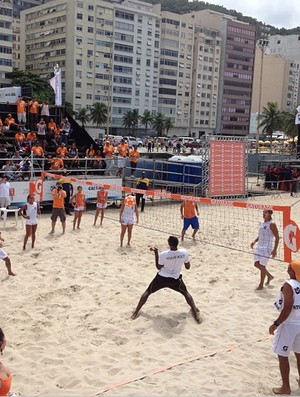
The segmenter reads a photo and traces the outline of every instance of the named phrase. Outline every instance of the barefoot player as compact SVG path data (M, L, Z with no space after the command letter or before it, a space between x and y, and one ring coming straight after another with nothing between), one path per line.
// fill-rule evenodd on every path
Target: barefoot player
M182 279L181 270L183 263L186 269L190 269L190 264L188 252L182 248L178 249L178 239L174 236L170 236L168 239L169 250L158 254L158 248L151 248L155 255L155 263L156 267L159 271L146 290L142 295L135 310L132 315L131 319L137 319L140 310L147 301L148 297L153 293L163 288L169 288L180 293L185 297L186 301L191 308L195 320L199 323L201 322L200 311L196 306L192 297L189 293Z
M25 220L26 233L24 238L23 249L24 250L26 249L26 245L29 238L31 235L32 243L32 248L34 248L36 233L38 222L38 214L40 214L40 210L39 205L36 201L35 203L35 198L33 194L31 194L27 196L27 204L20 208L19 213L26 221Z
M251 244L250 246L252 249L257 241L258 243L256 250L254 254L254 266L260 270L260 282L256 290L262 290L264 287L264 280L267 275L267 280L266 285L269 285L271 281L274 277L267 271L266 267L268 263L270 257L276 257L279 240L279 236L277 227L272 218L273 210L263 210L263 221L260 223L258 236Z
M104 212L106 207L107 207L107 198L108 194L106 190L102 187L101 187L99 191L98 189L97 196L96 213L95 214L94 222L93 226L96 226L96 223L99 215L100 213L100 225L102 225L103 220L104 216Z
M3 244L4 240L1 235L1 231L0 234L0 257L5 263L8 273L8 275L15 276L16 274L12 272L11 266L11 262L10 259L7 254L3 249Z

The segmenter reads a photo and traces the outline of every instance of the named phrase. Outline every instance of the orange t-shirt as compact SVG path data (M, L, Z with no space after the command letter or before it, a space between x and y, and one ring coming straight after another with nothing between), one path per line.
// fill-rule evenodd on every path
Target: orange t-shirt
M119 144L117 148L118 150L119 155L123 157L126 157L127 153L128 153L129 149L127 144Z
M67 147L58 147L56 151L57 155L62 158L65 158L67 156L68 152L68 151Z
M15 124L15 119L13 118L7 118L9 117L5 118L5 124L6 126L10 126L11 124Z
M40 146L33 146L32 149L33 154L36 156L43 156L44 152L43 148Z
M23 133L19 132L15 134L15 139L20 143L24 142L25 138L25 135Z
M39 110L39 103L36 101L30 101L29 104L30 109L29 112L32 113L37 114Z
M36 134L33 132L29 132L26 137L27 140L32 141L36 140L37 138Z
M104 152L105 156L111 158L113 156L114 152L114 150L115 150L113 145L105 145L103 149L103 154Z
M77 192L75 195L75 207L84 207L85 205L85 195L82 191L82 193Z
M52 191L53 201L53 208L64 208L64 199L66 196L66 192L63 190L57 191L57 189L53 189Z
M18 100L17 103L17 113L26 113L26 105L25 101L21 100Z
M97 202L102 204L106 203L107 199L107 191L103 189L100 189L97 194Z
M63 168L64 164L62 159L60 158L55 158L50 161L51 165L51 170L58 170L62 168Z
M192 218L196 216L196 213L195 202L191 201L185 201L183 207L183 212L184 218Z
M130 151L130 156L129 154L130 160L130 162L134 163L138 163L137 162L140 157L140 152L139 154L138 150L134 149Z

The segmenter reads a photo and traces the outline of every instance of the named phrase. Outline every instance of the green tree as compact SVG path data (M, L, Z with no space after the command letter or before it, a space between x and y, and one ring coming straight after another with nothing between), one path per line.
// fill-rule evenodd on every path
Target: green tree
M92 107L90 111L90 120L98 127L105 124L107 122L108 118L108 109L106 104L102 102L95 102Z
M139 120L139 116L138 109L134 109L129 111L123 115L123 126L125 126L127 128L132 128L132 135L135 136L135 131L138 125Z
M66 110L71 116L75 114L76 113L73 109L73 107L72 103L65 101L65 108Z
M174 124L175 123L173 123L171 118L165 118L164 123L164 129L166 133L167 136L169 131L172 127L173 129Z
M90 120L90 115L88 114L88 110L85 108L80 108L82 109L78 109L75 113L75 119L80 121L82 125L83 129L84 128L86 123Z
M164 130L165 116L161 113L159 112L155 114L153 118L153 122L152 124L155 129L157 133L157 136L161 136Z
M292 111L288 112L283 112L283 129L286 135L291 138L293 139L297 136L298 132L297 127L295 124L295 119L296 111L294 108Z
M283 127L283 120L284 118L282 113L278 108L278 104L274 102L268 102L265 108L264 106L262 112L259 116L259 128L263 128L263 132L270 137L271 147L271 152L272 150L272 146L273 132L278 131L282 131Z
M140 114L140 121L141 125L145 127L145 133L147 136L147 131L148 127L152 124L153 120L153 116L151 112L149 110L145 110L141 116Z
M12 72L6 73L6 78L11 79L11 83L13 86L30 87L32 88L32 95L40 102L47 100L51 103L54 103L54 99L55 95L53 90L49 83L49 81L29 72L25 72L19 69L14 68Z

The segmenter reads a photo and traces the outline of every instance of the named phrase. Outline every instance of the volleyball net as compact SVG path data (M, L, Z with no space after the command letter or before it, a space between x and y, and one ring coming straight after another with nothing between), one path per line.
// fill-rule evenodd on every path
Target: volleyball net
M180 207L183 201L193 201L198 204L199 212L200 230L197 238L204 244L209 244L246 253L254 253L249 244L257 237L259 224L262 219L262 210L273 210L272 217L278 228L280 238L276 260L290 262L293 254L297 252L300 247L300 232L298 227L291 217L291 206L262 204L246 201L237 201L216 199L171 193L165 190L143 190L82 179L67 177L74 187L81 185L85 193L87 202L96 203L97 190L102 187L108 190L108 198L109 204L115 202L117 197L121 198L130 193L141 194L146 199L145 211L140 213L138 226L147 229L180 236L183 224L181 217ZM41 202L45 193L45 179L55 185L55 181L60 180L62 176L45 172L35 183L38 188L34 192L40 196ZM108 206L105 213L105 217L119 222L119 209L115 206ZM191 237L191 232L187 232L185 238Z

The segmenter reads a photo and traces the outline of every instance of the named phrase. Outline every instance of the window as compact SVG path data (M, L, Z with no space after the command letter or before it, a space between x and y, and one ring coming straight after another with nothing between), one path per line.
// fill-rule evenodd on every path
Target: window
M91 27L87 27L89 28L87 29L88 33L93 33L94 31L95 30Z
M90 22L94 22L94 17L90 15L88 17L88 21Z
M83 19L83 15L81 13L77 13L77 19L83 20L81 19Z

